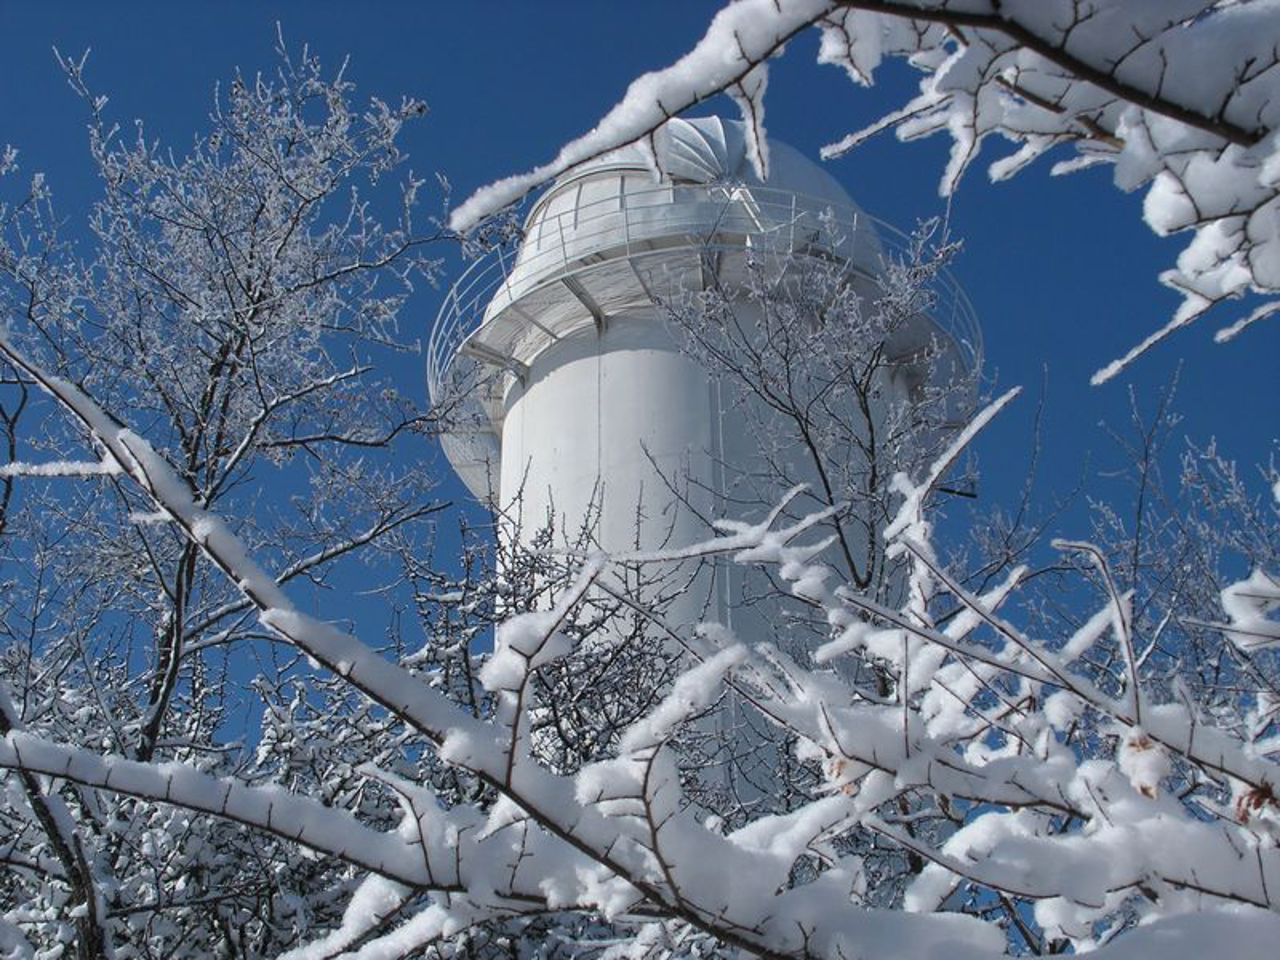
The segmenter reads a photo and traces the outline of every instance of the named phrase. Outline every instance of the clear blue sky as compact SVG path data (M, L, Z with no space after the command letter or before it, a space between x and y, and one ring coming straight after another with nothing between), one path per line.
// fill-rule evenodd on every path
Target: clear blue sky
M56 68L50 47L75 55L91 46L88 79L111 98L109 113L124 124L143 117L151 134L180 149L204 120L214 84L238 67L249 72L271 66L277 20L291 43L307 42L333 66L350 54L348 73L362 94L421 96L432 109L406 142L416 173L445 173L460 199L473 188L546 159L566 139L589 128L637 73L668 64L695 41L718 4L701 0L655 0L643 3L575 0L419 2L159 2L103 3L0 0L0 140L20 147L25 171L46 171L65 217L76 223L95 190L84 146L83 111ZM1090 478L1118 463L1116 451L1097 428L1098 421L1124 422L1130 384L1149 399L1182 359L1186 360L1178 406L1191 437L1216 436L1241 462L1256 463L1274 452L1280 397L1280 323L1261 324L1229 346L1213 346L1210 324L1185 332L1103 388L1088 387L1088 375L1165 320L1177 300L1154 279L1176 254L1181 241L1158 241L1140 221L1140 198L1115 192L1107 168L1053 180L1045 164L994 187L975 168L953 204L952 228L967 244L956 270L977 308L986 333L988 370L1002 386L1025 384L1034 395L1048 366L1043 494L1073 488L1087 453L1094 452ZM771 134L809 153L869 119L912 81L904 70L885 77L884 89L856 89L839 71L814 64L815 36L794 43L771 75L767 124ZM935 189L947 146L942 139L904 145L885 137L831 165L832 172L867 210L904 227L944 209ZM984 496L1009 499L1022 483L1035 396L1023 400L983 443ZM407 319L427 334L441 294L423 290ZM423 392L420 379L404 388Z

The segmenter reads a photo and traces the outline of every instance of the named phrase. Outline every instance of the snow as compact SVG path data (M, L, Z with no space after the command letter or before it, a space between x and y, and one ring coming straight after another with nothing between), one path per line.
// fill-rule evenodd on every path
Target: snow
M1057 691L1046 699L1043 710L1046 718L1055 731L1065 732L1079 717L1083 709L1083 704L1075 695L1067 691Z
M586 591L604 570L606 557L599 553L591 555L582 566L574 584L563 592L551 609L517 614L498 626L495 636L493 654L480 671L481 683L490 691L515 691L521 688L530 672L571 653L575 647L572 640L560 629Z
M1161 780L1171 772L1172 765L1166 750L1146 736L1140 727L1133 727L1123 735L1117 755L1119 769L1127 776L1134 789L1148 797L1155 797L1158 793Z
M719 695L725 675L746 658L746 650L741 645L733 644L720 650L702 662L688 669L675 680L670 691L653 711L634 724L624 733L620 746L623 754L656 747L667 740L678 726L708 708Z
M1008 391L979 411L951 441L946 449L931 466L922 482L914 484L905 476L898 482L905 493L902 505L893 521L886 528L884 534L886 540L893 540L921 521L923 501L976 436L1011 402L1022 392L1019 386Z
M1012 896L1018 916L1103 957L1271 956L1280 930L1271 891L1280 889L1274 808L1280 777L1265 740L1247 741L1175 697L1113 696L1078 667L1110 629L1131 658L1132 598L1115 590L1071 637L1040 638L1019 627L1016 595L1028 572L1017 567L981 596L964 588L934 548L927 499L967 445L1017 394L1012 390L978 413L927 471L894 478L899 509L884 533L891 552L909 567L906 601L896 610L839 583L822 561L822 524L836 508L791 520L797 489L762 522L720 521L716 537L674 549L579 557L578 574L552 605L504 622L479 679L498 704L493 720L476 720L424 680L340 628L301 611L222 519L203 507L160 454L73 385L45 372L0 338L0 350L62 404L103 451L100 464L24 465L49 476L118 471L154 500L155 514L186 535L241 590L266 627L480 781L492 803L445 808L430 788L370 763L356 773L395 794L401 818L393 830L376 830L349 811L274 785L213 777L192 765L95 754L20 727L18 710L4 691L0 767L229 819L339 859L362 877L337 927L291 953L294 960L330 955L404 956L480 922L564 909L590 911L620 922L657 916L674 926L693 918L741 951L793 956L974 959L1004 956L1010 945L1001 926L958 911L957 888L985 903ZM1038 156L1067 125L1096 114L1126 136L1114 159L1119 186L1148 186L1148 219L1158 231L1193 230L1184 222L1191 199L1220 211L1196 233L1169 282L1188 287L1179 326L1224 296L1269 290L1276 241L1263 220L1280 168L1270 145L1208 150L1209 135L1110 100L1006 41L965 46L944 30L821 3L738 0L717 17L704 43L672 69L642 79L601 126L538 171L494 187L454 214L461 227L541 180L661 123L660 99L678 106L729 82L755 132L754 163L768 164L761 109L766 56L791 32L825 14L821 56L865 84L886 56L907 56L930 70L914 109L893 118L906 136L948 130L955 147L946 177L950 190L985 137L997 132L1021 144L993 173L1008 176ZM814 668L764 641L748 649L721 626L705 625L687 641L695 659L655 707L625 730L614 754L566 776L538 763L528 745L530 673L574 652L574 616L593 591L607 590L612 565L676 564L713 557L764 566L830 630ZM672 738L731 687L825 779L787 811L752 815L728 834L684 795ZM1270 0L1224 7L1168 33L1169 19L1198 9L1194 3L1120 5L1098 1L1099 17L1070 42L1113 54L1127 24L1155 37L1122 65L1122 78L1138 83L1159 54L1197 42L1202 23L1256 49L1257 15L1280 11ZM1280 584L1261 568L1222 592L1226 636L1249 654L1279 640ZM841 847L866 851L869 836L927 861L906 891L906 912L867 907L868 864ZM994 71L1057 91L1071 115L1059 120L983 80ZM1270 78L1247 82L1222 113L1241 122L1274 112ZM1191 104L1217 93L1232 63L1171 80L1171 91ZM1065 8L1058 0L1007 0L1004 14L1053 32ZM849 682L839 658L854 655L875 665L884 690ZM1167 785L1185 769L1214 787L1185 802ZM0 951L31 952L9 917L0 918ZM54 820L70 836L77 826L59 799ZM381 922L413 896L414 907L384 931ZM1213 791L1233 798L1234 812L1208 806ZM942 600L957 613L943 625L933 620ZM1075 724L1092 724L1090 740L1067 736ZM1221 212L1257 202L1255 214Z
M0 466L0 477L17 477L21 476L40 477L82 477L115 476L122 472L119 465L113 459L93 462L69 461L57 461L38 463L13 462Z
M1241 649L1250 650L1269 647L1280 643L1280 621L1275 618L1280 609L1280 580L1261 569L1255 569L1247 579L1231 584L1221 592L1221 603L1231 626L1226 635Z
M1163 960L1197 960L1210 956L1228 957L1232 960L1272 960L1280 939L1280 918L1273 912L1246 906L1236 906L1157 919L1139 926L1129 934L1091 953L1092 960L1137 960L1157 957Z
M12 731L0 740L0 767L18 768L134 796L155 799L246 823L250 823L321 852L337 856L374 871L398 877L411 884L427 883L420 852L396 835L379 833L353 821L345 812L271 786L251 787L237 781L212 777L178 763L153 764L94 754L82 749L60 745L26 733Z
M101 441L162 507L259 605L263 623L439 743L441 759L473 769L501 793L488 812L440 809L430 790L369 766L360 773L388 784L403 800L402 824L393 832L372 831L344 812L277 788L214 778L191 767L99 756L14 730L0 740L0 764L228 817L272 832L371 871L349 901L340 927L291 953L291 957L403 955L486 917L525 910L531 896L553 909L585 907L621 918L643 900L667 910L692 901L726 931L744 932L753 949L824 956L991 958L1005 952L1003 932L975 918L939 911L959 876L1028 899L1042 928L1090 946L1098 924L1122 908L1125 890L1154 884L1165 907L1147 910L1138 932L1100 949L1131 958L1180 929L1180 910L1242 927L1246 950L1269 936L1273 915L1230 905L1264 903L1280 879L1280 852L1252 841L1246 827L1197 818L1159 789L1174 754L1234 778L1242 797L1276 782L1274 766L1225 733L1197 724L1181 704L1148 704L1139 728L1128 704L1107 697L1067 669L1109 629L1126 629L1127 614L1111 599L1072 637L1054 647L1034 641L994 614L1024 579L1020 568L979 598L955 586L931 549L924 500L966 443L1010 400L1010 393L983 411L919 481L899 480L903 506L890 530L912 560L919 589L948 590L965 609L941 632L929 626L914 596L904 612L861 607L888 626L846 619L842 612L854 597L813 572L823 544L799 542L818 523L811 517L780 526L781 508L760 524L724 523L724 534L693 548L652 554L648 562L732 552L743 562L768 563L808 602L826 605L837 637L825 650L827 660L858 647L878 651L888 665L909 666L910 691L927 691L919 713L857 698L829 671L810 672L775 649L754 654L722 632L712 651L676 681L665 699L624 734L618 756L562 778L531 762L521 738L518 711L489 724L474 720L357 639L297 611L219 520L200 510L146 442L102 417L86 397L69 394L68 404L86 423L106 424ZM790 812L759 817L725 837L682 804L675 760L665 745L678 727L713 703L726 683L749 679L769 664L786 675L786 684L753 688L770 716L800 739L802 755L822 759L830 790ZM860 859L841 858L813 882L787 889L797 859L857 825L925 855L929 863L908 891L906 913L851 906L849 893L867 886ZM482 679L505 696L524 683L530 670L572 649L561 628L612 561L594 553L551 609L518 616L498 631L499 664ZM1053 687L1041 719L1022 720L1033 754L965 740L984 728L979 695L1001 675ZM966 822L933 849L882 817L887 804L912 791L930 791L974 804ZM1115 760L1079 758L1053 737L1085 709L1113 718L1118 744ZM1256 574L1223 598L1237 627L1273 600L1274 581ZM456 890L367 939L409 890L438 884ZM975 639L979 626L995 624L1002 645ZM1067 833L1052 827L1064 811L1083 826ZM1251 870L1240 871L1240 850L1249 848Z
M386 917L403 904L410 892L407 888L377 875L371 875L361 882L350 898L344 911L341 925L325 936L282 954L278 960L324 960L344 950L365 934L380 924Z
M1109 606L1098 609L1066 642L1059 653L1067 663L1076 660L1086 655L1092 647L1106 632L1113 624L1113 610Z

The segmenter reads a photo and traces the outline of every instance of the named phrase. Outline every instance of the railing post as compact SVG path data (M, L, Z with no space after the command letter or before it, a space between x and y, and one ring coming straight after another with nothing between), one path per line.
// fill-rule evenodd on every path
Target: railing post
M631 259L631 236L628 195L623 188L619 193L622 214L623 218L624 240L624 248L628 259Z
M564 213L557 215L557 226L560 242L560 249L562 265L562 271L567 273L568 262L567 259L567 251L563 227Z

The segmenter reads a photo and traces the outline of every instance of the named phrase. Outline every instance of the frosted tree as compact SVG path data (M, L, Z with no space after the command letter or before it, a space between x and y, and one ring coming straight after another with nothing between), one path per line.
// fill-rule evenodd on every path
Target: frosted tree
M1105 960L1227 952L1244 959L1271 957L1280 932L1276 667L1280 586L1268 552L1239 539L1257 566L1218 591L1220 612L1200 625L1258 685L1210 705L1169 681L1157 649L1168 631L1158 609L1140 611L1105 548L1064 540L1055 549L1082 560L1082 616L1070 632L1048 633L1019 606L1034 582L1023 565L974 590L935 543L931 506L969 441L1011 400L1005 394L950 437L931 466L891 477L881 543L906 572L903 602L891 604L827 561L835 502L811 513L792 495L756 523L720 518L706 541L622 554L555 552L565 583L505 620L497 615L491 653L474 654L468 581L409 567L433 635L451 644L446 656L357 636L338 622L344 601L305 589L333 557L324 544L385 543L411 555L410 524L388 520L367 540L323 527L351 505L382 512L402 487L351 471L303 502L310 547L243 505L248 463L282 470L332 445L370 450L418 424L398 406L379 434L362 433L345 398L294 419L298 371L286 362L282 435L254 425L277 414L254 354L259 323L319 366L304 383L340 387L329 334L384 344L398 298L380 299L365 281L421 275L405 231L374 229L361 206L341 223L373 234L311 231L331 206L276 222L275 243L211 272L197 242L252 238L273 200L307 206L286 159L369 129L393 132L396 110L351 118L337 89L301 67L302 86L347 120L313 127L272 81L233 87L231 116L284 124L275 148L244 159L255 173L211 207L178 204L168 162L143 147L112 153L107 127L95 142L120 163L122 219L103 211L101 237L178 236L201 284L153 283L154 256L79 264L28 228L0 253L9 282L4 421L17 441L5 491L55 480L108 496L67 502L31 536L9 500L4 529L7 568L29 578L8 627L0 754L4 779L0 945L11 956L181 954L310 956L514 955L551 927L553 951L621 957L745 954L776 958L992 957L1093 950ZM952 5L910 5L924 20L891 16L907 4L732 4L679 72L648 78L595 139L566 149L566 164L656 125L667 80L700 97L733 83L756 121L769 46L826 16L886 14L924 67L967 56L987 3L966 4L954 33L935 26ZM547 756L541 684L575 656L602 616L638 619L687 659L667 689L592 752ZM676 755L682 733L730 690L789 742L812 787L783 810L732 823L710 816L683 792ZM802 617L825 626L820 646L802 656L712 624L677 629L604 575L714 557L770 571ZM220 684L199 652L228 647L271 650L278 657L254 691L268 709L257 755L239 762L221 736ZM193 336L188 352L155 349L185 374L168 394L142 356L80 352L155 303L172 305L170 336ZM168 570L189 553L198 575L176 609ZM88 547L64 575L57 533L84 530ZM46 432L23 434L35 395L61 412ZM244 234L219 232L227 200L250 203ZM182 415L212 371L233 370L191 419ZM200 339L215 321L233 323L226 356ZM1215 4L1191 29L1237 9L1250 17L1270 4ZM132 302L93 284L98 272L135 284ZM48 634L61 659L41 662L21 640ZM275 250L292 250L313 272L268 269ZM352 169L381 173L391 147L384 141ZM271 439L245 451L209 423ZM884 879L877 849L895 850L910 866ZM263 279L242 302L231 266ZM158 701L168 705L154 741L142 738ZM1276 507L1244 497L1235 503L1267 521ZM533 186L525 179L486 194L488 204ZM118 543L145 534L144 549L123 552ZM206 214L184 235L188 205ZM173 622L202 625L193 642ZM202 166L192 190L218 178ZM86 585L68 603L62 584Z
M134 483L245 593L266 626L430 744L444 762L463 768L497 798L490 806L442 805L431 786L406 776L403 765L368 763L355 772L399 799L399 826L379 831L364 812L323 804L304 794L209 775L188 764L146 764L11 729L0 744L0 764L106 795L123 794L231 819L367 871L338 928L295 956L326 956L350 949L372 956L441 946L478 923L576 909L629 927L630 951L680 952L692 934L765 956L918 956L946 946L950 956L997 956L1007 948L1046 952L1106 946L1105 956L1145 956L1172 937L1192 946L1225 940L1239 957L1266 957L1280 925L1270 894L1280 870L1274 843L1277 765L1266 758L1275 711L1258 702L1253 743L1215 724L1191 703L1148 688L1142 677L1149 637L1136 635L1130 605L1099 551L1087 543L1060 543L1096 563L1102 604L1074 635L1059 642L1038 641L1002 613L1027 571L1020 567L980 597L964 589L936 558L925 503L965 444L1013 394L986 409L923 477L897 481L902 504L886 536L911 565L910 598L900 611L882 606L809 563L826 545L810 537L823 515L780 526L778 512L759 525L723 524L724 534L679 555L731 554L741 563L774 564L801 603L825 609L832 634L808 668L766 643L749 648L721 630L680 636L695 662L658 706L627 729L615 755L567 776L550 772L530 754L529 684L535 671L571 653L574 613L610 563L670 561L671 556L586 557L575 582L550 606L503 623L479 678L496 703L492 721L478 720L421 679L348 634L300 612L227 527L190 497L176 471L140 436L120 426L83 392L39 368L5 341L4 354L26 375L57 397ZM799 742L801 756L818 770L827 789L788 814L762 817L726 835L682 804L669 744L681 725L706 707L729 683ZM1223 632L1253 658L1280 643L1276 581L1260 571L1224 591ZM911 851L927 863L905 891L898 911L877 905L862 858L848 854L852 840L869 833ZM888 694L847 684L826 666L854 654L875 656L894 681ZM1113 644L1120 656L1099 667L1090 657L1100 643ZM908 824L895 814L904 795L915 808Z
M451 223L462 230L575 164L626 143L646 141L667 118L722 92L734 98L757 141L752 160L762 168L768 164L764 109L769 60L781 54L790 38L812 29L821 33L819 61L843 70L859 86L870 86L884 61L900 57L923 74L917 95L863 129L842 136L824 150L824 157L840 156L878 132L893 129L905 140L946 132L953 144L939 190L950 195L989 138L1004 138L1018 148L990 164L990 176L1004 180L1056 148L1073 148L1076 155L1054 162L1054 174L1110 163L1121 190L1146 189L1144 218L1158 234L1191 233L1186 249L1160 279L1184 297L1170 321L1094 376L1101 383L1146 350L1225 301L1244 300L1246 309L1216 334L1223 341L1280 310L1280 243L1274 224L1280 205L1280 55L1275 42L1280 6L1269 0L736 0L719 11L701 42L675 64L636 79L623 99L590 133L566 145L552 162L488 187L457 208Z
M911 237L884 237L900 247L881 256L882 274L874 286L859 280L851 263L765 252L751 255L743 282L712 282L705 290L675 294L664 299L666 319L681 336L684 349L720 382L726 407L749 422L755 445L750 464L725 464L737 478L729 495L740 511L772 509L779 491L806 486L789 508L802 514L824 510L833 512L826 524L836 537L839 574L856 587L894 602L880 534L893 515L891 480L896 473L931 460L975 402L977 371L917 332L919 318L930 314L958 245L944 236L941 223L933 220Z
M419 181L403 175L396 143L401 127L425 112L418 101L355 107L349 81L325 73L309 53L291 59L283 47L275 76L235 77L216 102L208 130L183 157L161 148L139 128L130 140L108 120L106 100L88 89L81 61L63 60L67 77L91 112L87 143L103 184L86 239L67 239L48 186L37 174L20 186L15 151L3 161L11 199L0 211L0 321L52 370L144 422L193 498L232 517L244 540L269 553L280 580L324 589L336 564L426 541L425 518L436 509L425 473L397 451L428 433L430 417L397 392L385 371L389 358L414 346L397 333L397 313L415 284L432 281L438 268L426 252L440 226L415 222ZM204 561L198 547L153 515L153 505L105 462L81 455L83 433L62 423L32 392L29 378L6 367L0 404L8 457L0 475L6 605L0 617L3 731L26 729L148 762L183 760L204 769L302 785L339 804L360 802L330 765L354 734L338 722L332 751L276 736L248 768L224 734L266 707L266 728L302 712L293 653L270 646L242 594ZM6 875L3 910L24 910L35 945L72 941L82 957L109 953L108 928L160 955L177 949L270 951L332 907L307 901L307 889L330 868L224 824L208 826L147 804L100 804L88 794L63 797L37 778L25 777L0 805L7 857L24 851L39 870ZM334 712L354 726L359 711L338 695ZM251 691L243 686L256 670L271 681Z

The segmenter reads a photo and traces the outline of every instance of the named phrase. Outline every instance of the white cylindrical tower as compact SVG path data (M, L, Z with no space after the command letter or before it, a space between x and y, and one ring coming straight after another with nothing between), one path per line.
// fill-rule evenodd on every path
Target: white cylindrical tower
M445 453L471 491L517 520L521 537L551 525L570 543L581 535L608 551L682 546L708 538L707 519L739 513L724 501L737 469L749 474L754 443L741 416L725 406L717 380L694 361L665 321L661 302L714 285L732 291L753 263L813 258L839 263L871 295L885 266L885 236L826 172L784 144L771 144L769 177L763 181L752 171L742 124L707 118L670 121L654 138L659 177L647 152L627 147L575 168L554 183L528 213L523 239L513 258L500 251L474 264L448 295L430 341L427 377L433 402L451 406ZM953 369L976 370L980 349L978 331L962 293L951 287L886 349L907 357L923 343L941 343ZM734 619L722 585L686 590L666 611L673 624ZM912 388L910 363L903 363L897 387L905 396Z

